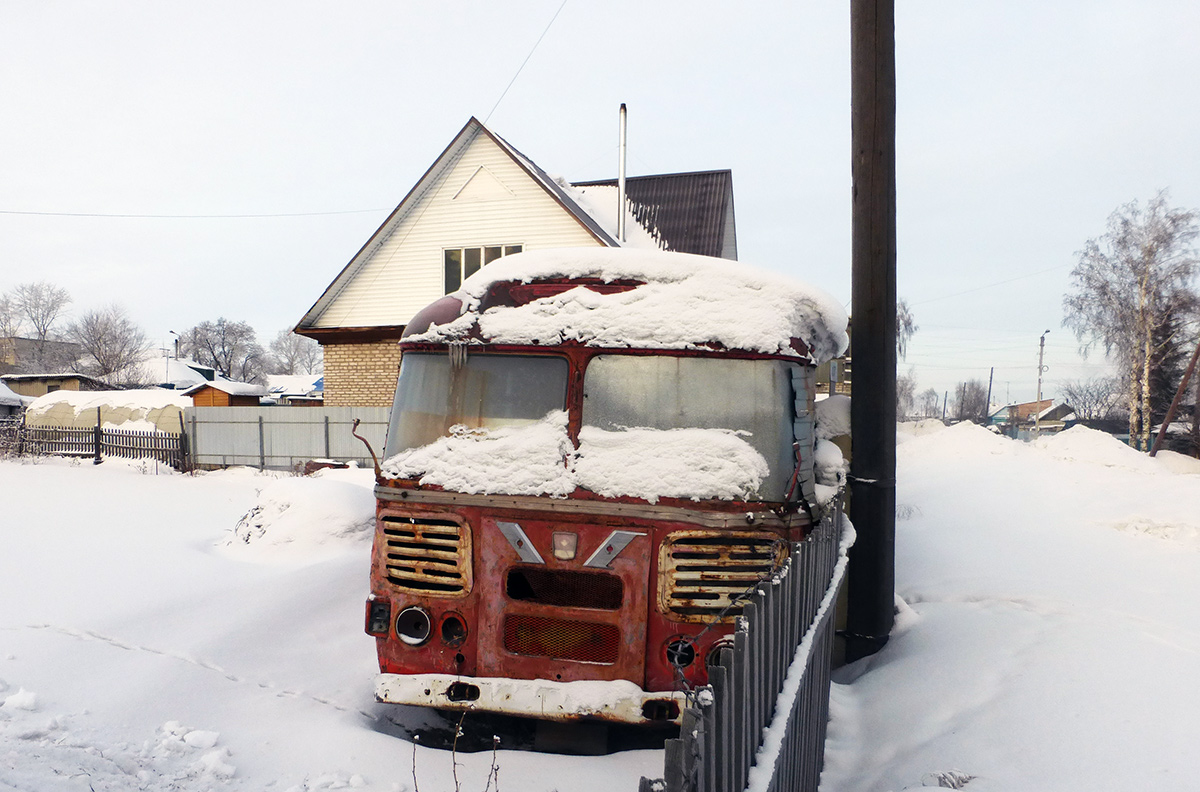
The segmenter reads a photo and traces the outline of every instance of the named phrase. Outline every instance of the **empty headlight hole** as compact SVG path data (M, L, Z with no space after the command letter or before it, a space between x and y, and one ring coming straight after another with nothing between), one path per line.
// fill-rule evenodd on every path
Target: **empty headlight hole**
M429 639L431 631L431 623L429 615L424 609L417 607L411 607L404 609L396 618L396 630L397 634L403 642L411 646L418 646L423 644Z
M449 646L458 646L463 643L467 635L467 628L462 618L456 614L449 614L442 620L440 632L442 641Z
M667 644L666 651L667 660L670 664L679 668L684 668L691 665L694 661L696 657L696 653L695 648L690 639L681 637L673 639Z

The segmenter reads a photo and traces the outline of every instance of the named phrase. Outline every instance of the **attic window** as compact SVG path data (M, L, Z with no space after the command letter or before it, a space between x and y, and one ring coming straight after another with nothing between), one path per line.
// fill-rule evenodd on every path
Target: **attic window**
M445 294L458 290L465 279L476 272L484 265L504 256L522 252L523 246L518 244L459 248L449 248L444 250Z

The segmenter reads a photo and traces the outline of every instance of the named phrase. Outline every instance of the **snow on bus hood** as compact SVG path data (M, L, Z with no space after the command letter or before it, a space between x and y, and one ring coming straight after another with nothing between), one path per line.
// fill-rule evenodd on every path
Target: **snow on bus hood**
M383 462L382 473L389 478L419 479L419 483L470 494L568 496L577 486L607 497L638 497L655 504L661 497L730 500L751 498L770 472L766 460L739 433L731 430L690 428L663 430L636 428L613 432L585 426L580 432L580 448L575 452L568 437L566 412L557 411L530 425L489 430L454 427L451 434L423 447L407 450Z
M608 348L694 348L715 342L727 348L770 354L796 354L789 344L796 337L807 344L816 363L838 356L848 347L847 316L840 302L820 289L736 261L672 252L604 248L571 248L527 252L497 259L467 279L453 296L461 300L463 315L453 322L434 326L405 340L439 342L471 340L471 332L477 323L480 343L549 344L567 340ZM480 302L494 283L509 281L524 282L568 278L594 278L605 282L629 280L645 282L633 290L603 295L582 287L515 307L495 306L477 315Z

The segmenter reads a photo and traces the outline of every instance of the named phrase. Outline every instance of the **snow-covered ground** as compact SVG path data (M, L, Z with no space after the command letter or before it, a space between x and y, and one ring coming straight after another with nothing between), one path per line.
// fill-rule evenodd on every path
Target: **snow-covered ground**
M0 461L0 792L279 790L355 789L436 792L455 789L451 751L414 745L409 735L424 732L427 745L438 742L449 723L435 713L374 703L375 643L362 630L374 501L370 471L328 471L314 478L264 476L244 469L193 476L169 474L150 465L110 459L100 466L50 459L34 465ZM507 750L498 753L499 783L510 790L635 790L640 775L661 775L661 752L640 749L611 757L582 758ZM484 790L492 765L490 751L456 754L462 790Z
M978 791L1196 790L1200 785L1200 574L1200 462L1175 454L1149 458L1100 433L1079 427L1029 445L999 437L970 424L924 433L901 432L898 461L897 588L903 603L893 638L881 653L843 670L834 690L823 792L866 792L944 786Z
M367 789L437 791L455 789L451 752L434 746L447 722L434 713L373 703L374 642L362 633L372 502L368 471L332 471L310 478L264 476L244 469L186 477L112 459L100 466L51 459L38 464L0 463L0 792ZM894 637L881 654L843 670L834 690L824 792L894 790L966 784L967 790L1194 790L1200 782L1200 661L1200 463L1172 454L1153 461L1099 434L1078 428L1027 446L970 426L905 428L899 450L898 595L904 600ZM639 776L661 775L661 752L637 749L603 757L572 757L505 748L498 753L499 785L509 790L634 790ZM490 752L456 754L460 789L483 791L492 767ZM489 724L480 717L473 732L490 738ZM412 733L427 735L414 751Z

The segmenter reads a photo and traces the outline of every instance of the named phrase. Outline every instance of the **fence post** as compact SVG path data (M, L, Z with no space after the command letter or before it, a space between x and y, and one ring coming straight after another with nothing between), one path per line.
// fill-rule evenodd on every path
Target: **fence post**
M94 429L94 455L93 464L98 465L103 461L101 457L102 435L103 430L101 423L101 407L96 407L96 423Z
M324 459L331 459L330 446L330 428L329 415L325 413L324 418Z
M258 417L258 429L259 441L260 471L265 470L265 454L264 431L263 418L261 414Z

